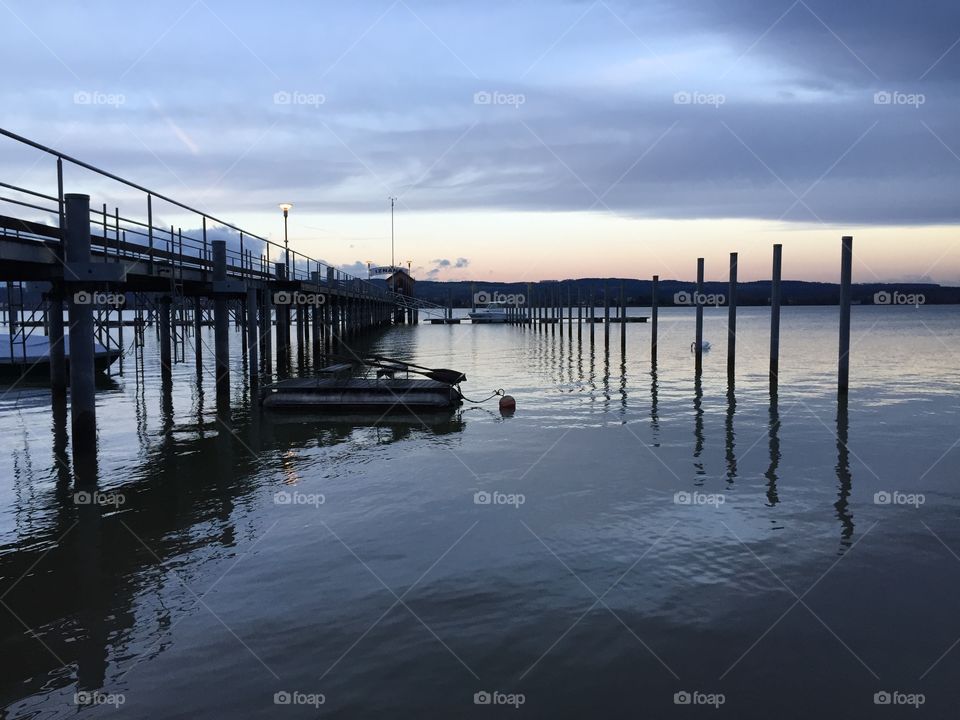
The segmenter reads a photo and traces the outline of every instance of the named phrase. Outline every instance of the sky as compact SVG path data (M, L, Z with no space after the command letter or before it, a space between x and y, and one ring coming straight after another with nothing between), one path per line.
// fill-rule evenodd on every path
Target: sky
M841 235L854 235L854 281L960 283L960 122L960 4L953 0L672 0L491 0L481 3L434 0L244 3L192 0L145 3L0 1L0 126L276 241L284 237L279 202L292 202L288 234L295 250L361 274L366 262L390 264L390 196L396 197L395 261L410 262L417 278L527 281L581 277L692 278L701 256L710 281L726 278L729 252L738 251L740 280L769 278L773 243L784 244L784 278L837 281ZM53 160L0 137L0 181L55 191ZM84 192L131 217L146 218L143 195L70 167L65 176L66 192ZM162 205L156 208L157 222L197 229L199 218Z

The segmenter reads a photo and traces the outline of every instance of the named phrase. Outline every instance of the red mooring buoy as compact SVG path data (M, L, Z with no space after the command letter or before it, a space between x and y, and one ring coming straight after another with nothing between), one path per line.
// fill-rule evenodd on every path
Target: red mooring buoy
M513 412L516 408L516 401L511 395L505 395L500 398L499 403L499 409L503 412Z

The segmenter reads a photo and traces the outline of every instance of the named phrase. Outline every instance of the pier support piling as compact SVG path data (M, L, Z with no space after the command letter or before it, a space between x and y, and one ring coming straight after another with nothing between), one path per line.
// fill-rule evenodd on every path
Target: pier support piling
M851 293L853 249L853 236L842 236L840 312L838 378L838 393L842 400L846 398L849 388L849 362L851 315Z
M737 298L738 282L737 275L738 253L732 252L730 256L728 299L728 330L727 367L728 383L732 388L735 378L736 356L737 316Z
M226 293L216 291L216 283L222 283L226 281L226 273L227 265L225 240L212 240L213 276L215 287L214 315L215 337L216 395L218 412L229 411L230 401L229 337L229 317Z
M84 299L77 292L69 297L70 355L70 392L72 451L77 480L81 484L96 482L96 449L97 435L95 401L95 360L93 306L88 302L77 302ZM90 199L88 195L78 194L65 194L65 261L68 268L72 265L81 266L91 262L90 213Z
M698 377L702 371L703 339L703 323L704 309L702 300L703 298L704 276L704 258L698 258L697 265L696 298L695 297L696 315L695 348L695 370Z
M655 367L657 362L658 340L658 315L659 275L654 275L652 279L651 318L652 325L651 332L651 364Z
M770 350L770 385L772 393L776 391L778 385L779 367L780 312L781 308L781 279L782 245L777 243L773 247L773 260L771 294L771 327Z

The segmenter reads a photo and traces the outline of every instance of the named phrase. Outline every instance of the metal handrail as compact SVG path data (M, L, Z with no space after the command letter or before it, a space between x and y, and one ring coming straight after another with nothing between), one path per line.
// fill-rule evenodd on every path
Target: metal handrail
M241 234L241 238L248 238L265 243L268 249L272 247L285 252L285 246L279 244L162 194L54 149L0 127L0 135L58 158L58 180L62 179L59 166L65 161L144 193L148 196L148 209L153 198L158 199ZM27 189L1 183L2 187L58 202L62 206L54 210L11 199L0 197L0 201L4 201L63 216L62 199L49 196ZM347 282L356 281L361 289L366 287L374 296L389 297L389 292L363 279L333 268L335 281L340 285L341 279ZM118 213L109 220L122 220L129 224L146 228L147 232L143 233L129 228L119 228L121 232L145 236L153 240L157 239L154 231L168 233L168 229L158 227L148 220L146 224L127 218L121 218ZM299 254L307 263L305 279L310 280L310 265L316 265L323 283L327 284L322 270L331 266L304 255ZM245 261L244 254L235 250L228 250L228 256L240 260L240 268L244 267ZM292 252L293 260L289 279L297 279L296 252ZM205 239L185 238L195 242L198 249L203 252L207 251ZM91 208L91 216L103 216L102 210ZM208 264L207 258L200 254L203 266ZM117 227L106 225L109 230L117 231ZM150 253L156 252L151 245ZM180 235L178 241L182 246ZM268 271L267 276L273 275Z

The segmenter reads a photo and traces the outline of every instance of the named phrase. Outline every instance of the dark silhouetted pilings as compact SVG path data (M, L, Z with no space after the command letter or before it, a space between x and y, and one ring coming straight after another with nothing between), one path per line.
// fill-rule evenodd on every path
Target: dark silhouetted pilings
M226 272L227 266L225 241L215 240L212 244L214 293L215 362L216 380L216 394L218 411L228 410L230 403L229 333L229 319L226 288L217 286L226 282Z
M51 390L55 401L61 402L66 399L67 386L66 365L64 345L63 300L62 283L56 283L47 298L50 366Z
M773 247L773 259L771 293L771 325L770 348L770 367L769 372L771 390L775 391L778 385L779 369L779 349L781 302L781 279L782 245L776 243Z
M695 297L696 315L695 348L695 369L698 376L702 370L703 338L703 314L704 310L702 301L703 295L704 273L704 258L698 258L697 263L696 298Z
M849 389L849 364L851 313L851 293L853 250L853 236L842 236L840 313L838 375L838 392L841 397L845 397Z
M732 386L734 382L736 371L737 308L737 300L738 282L737 278L738 262L738 253L730 252L728 303L728 335L727 358L727 369L728 383Z
M246 311L247 323L246 327L247 339L247 361L249 378L252 387L258 386L259 370L259 354L258 341L259 337L257 291L249 286L246 291Z
M95 362L93 305L77 291L69 295L70 357L70 397L73 459L78 481L83 483L96 481L96 449L97 435L95 401ZM84 267L89 267L91 260L90 214L90 197L82 194L66 194L65 199L65 219L66 225L64 258L67 270L65 277L68 281L80 281ZM72 288L79 289L81 285L75 284Z
M651 361L654 366L657 362L658 340L658 326L659 282L659 275L654 275L652 279L651 316L652 327L651 330Z

